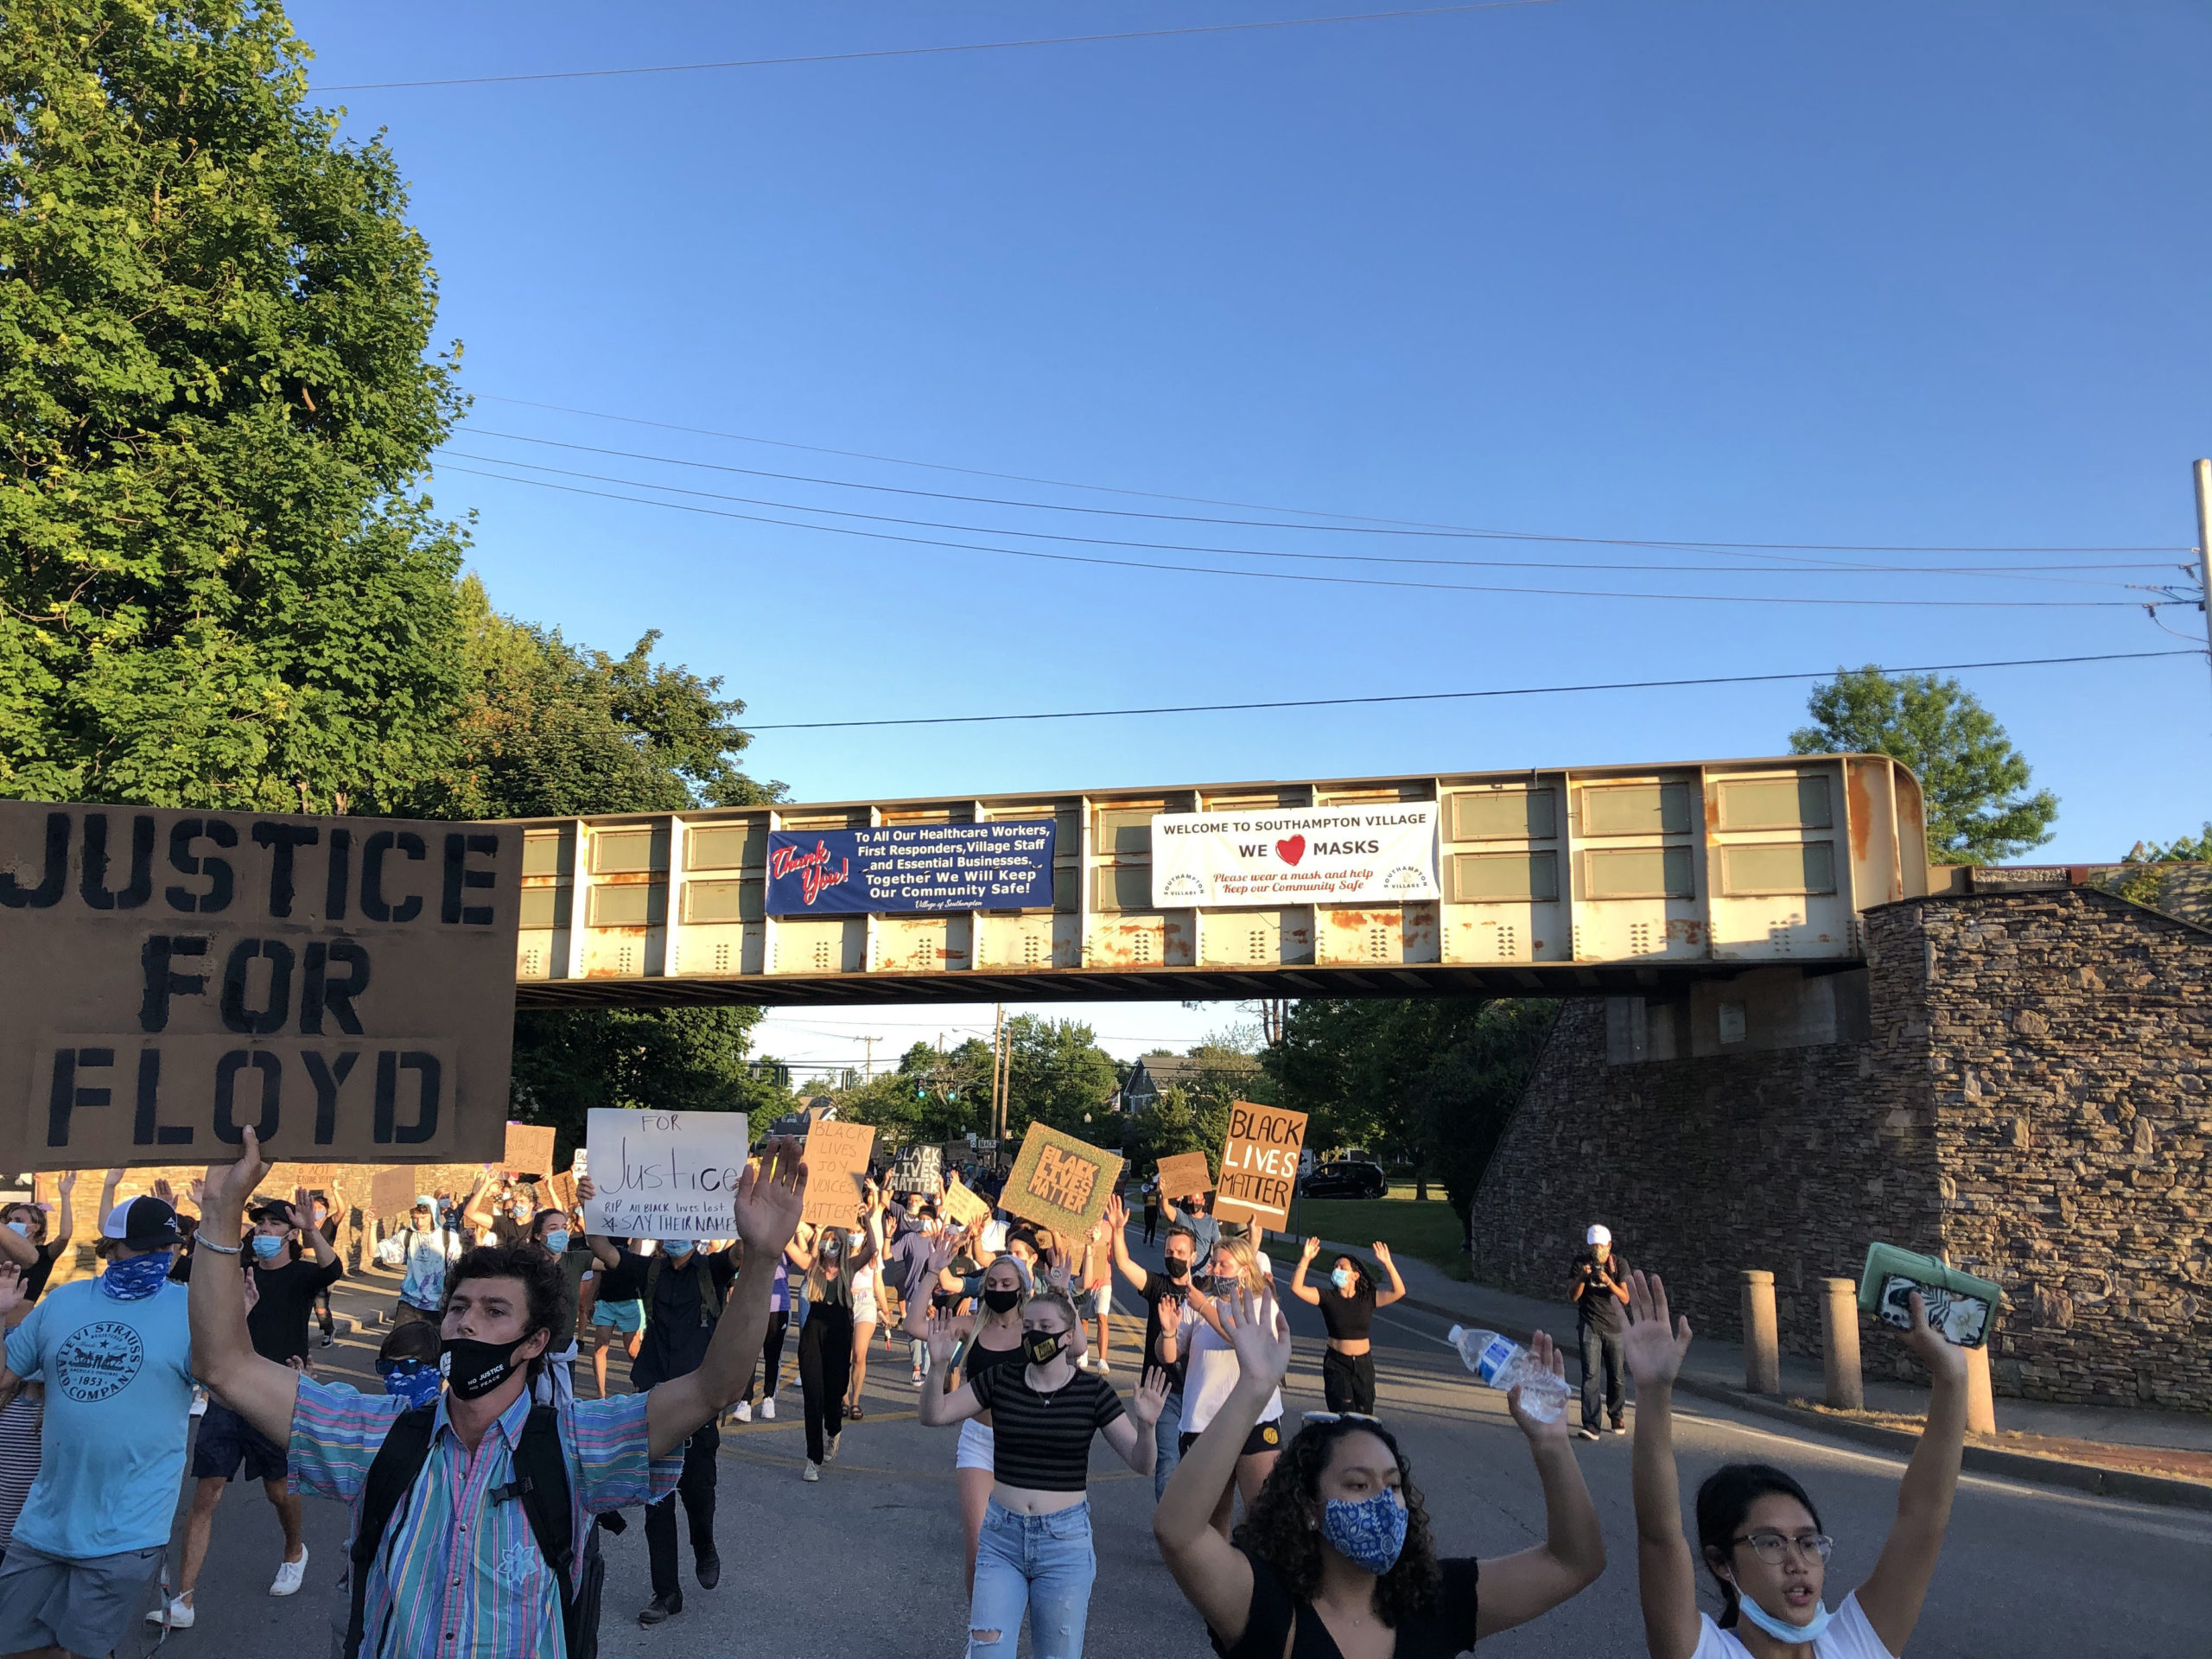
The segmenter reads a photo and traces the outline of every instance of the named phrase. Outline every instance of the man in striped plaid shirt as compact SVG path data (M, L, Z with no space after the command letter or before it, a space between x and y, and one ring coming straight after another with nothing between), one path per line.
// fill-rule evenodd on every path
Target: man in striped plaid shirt
M647 1391L593 1402L563 1398L556 1409L575 1548L570 1583L563 1589L538 1546L516 1480L515 1453L532 1408L529 1382L557 1322L561 1288L557 1269L542 1252L480 1246L464 1255L448 1277L441 1332L448 1386L435 1407L427 1460L386 1526L363 1577L359 1654L365 1659L512 1659L565 1652L563 1601L583 1590L584 1542L595 1514L665 1497L676 1488L685 1440L741 1396L764 1338L773 1270L802 1214L805 1173L797 1140L772 1140L736 1188L733 1217L747 1262L730 1294L701 1366ZM194 1369L214 1396L288 1450L294 1489L349 1503L359 1524L372 1462L410 1402L321 1384L254 1353L236 1274L195 1273L190 1306ZM199 1238L202 1249L237 1248L243 1204L268 1170L251 1129L238 1162L208 1169Z

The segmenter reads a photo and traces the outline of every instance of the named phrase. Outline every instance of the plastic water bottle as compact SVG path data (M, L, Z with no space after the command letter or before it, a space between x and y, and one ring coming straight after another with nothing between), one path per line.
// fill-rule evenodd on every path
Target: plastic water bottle
M1485 1330L1471 1330L1454 1325L1446 1338L1455 1348L1469 1370L1501 1392L1520 1386L1522 1408L1533 1418L1547 1422L1557 1421L1570 1396L1565 1380L1539 1364L1525 1349L1508 1337Z

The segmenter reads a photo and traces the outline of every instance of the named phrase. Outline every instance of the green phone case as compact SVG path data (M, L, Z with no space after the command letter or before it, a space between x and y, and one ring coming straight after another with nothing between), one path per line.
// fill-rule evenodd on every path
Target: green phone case
M1870 1244L1859 1288L1859 1307L1899 1329L1909 1329L1911 1322L1904 1296L1916 1288L1923 1297L1930 1325L1953 1344L1974 1349L1985 1345L2004 1295L1999 1285L1950 1267L1936 1258L1879 1243Z

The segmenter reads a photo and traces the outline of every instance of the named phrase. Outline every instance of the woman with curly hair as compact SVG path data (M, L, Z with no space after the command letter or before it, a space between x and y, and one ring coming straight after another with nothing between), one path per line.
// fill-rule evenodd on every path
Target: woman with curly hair
M1209 1524L1217 1493L1230 1482L1243 1440L1289 1365L1292 1342L1273 1298L1239 1288L1214 1306L1242 1365L1234 1391L1178 1467L1154 1514L1154 1532L1171 1573L1207 1624L1222 1659L1448 1659L1484 1637L1528 1622L1567 1599L1599 1578L1605 1561L1599 1522L1560 1421L1540 1422L1522 1411L1517 1389L1508 1396L1514 1420L1529 1439L1545 1496L1548 1535L1544 1544L1490 1561L1436 1556L1423 1502L1394 1436L1372 1417L1314 1414L1284 1451L1231 1545ZM1540 1332L1531 1352L1563 1376L1564 1361Z

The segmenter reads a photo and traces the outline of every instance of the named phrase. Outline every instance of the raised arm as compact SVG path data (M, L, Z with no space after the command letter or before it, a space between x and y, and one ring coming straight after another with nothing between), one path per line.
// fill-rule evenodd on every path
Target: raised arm
M1605 1556L1599 1520L1569 1443L1564 1413L1547 1423L1525 1412L1518 1386L1507 1397L1512 1416L1528 1439L1544 1495L1548 1532L1544 1543L1479 1564L1481 1586L1477 1624L1478 1637L1524 1624L1566 1601L1594 1581L1603 1572ZM1531 1357L1563 1380L1566 1361L1548 1334L1538 1331L1529 1344Z
M319 1266L327 1268L338 1266L339 1258L331 1243L314 1223L311 1203L306 1187L298 1187L292 1205L292 1218L294 1224L311 1249Z
M22 1271L10 1262L0 1263L0 1332L4 1332L10 1319L22 1305L25 1283ZM21 1391L22 1381L7 1364L4 1341L0 1341L0 1408L4 1408ZM35 1309L30 1318L36 1319L39 1313ZM35 1341L35 1334L25 1341Z
M910 1292L905 1298L899 1331L910 1338L925 1339L928 1335L928 1318L931 1309L931 1286L940 1287L949 1262L957 1252L963 1230L949 1224L931 1237L928 1252L914 1277Z
M73 1170L63 1173L58 1184L57 1211L54 1224L49 1230L48 1248L57 1252L72 1240L73 1234L73 1193L79 1173Z
M35 1268L40 1258L39 1247L11 1226L0 1226L0 1261L26 1269Z
M461 1217L462 1224L480 1236L492 1227L493 1219L489 1176L480 1179L463 1208Z
M811 1247L817 1230L812 1224L802 1223L783 1249L788 1263L804 1273L810 1273L814 1265L814 1255Z
M1379 1263L1389 1280L1389 1287L1378 1291L1376 1300L1376 1308L1388 1306L1403 1299L1407 1293L1402 1275L1396 1268L1389 1245L1383 1242L1376 1240L1371 1248Z
M1908 1299L1914 1323L1905 1340L1931 1375L1932 1387L1927 1420L1900 1486L1897 1517L1872 1573L1857 1592L1859 1606L1890 1652L1901 1654L1915 1627L1942 1546L1959 1479L1966 1423L1966 1355L1929 1326L1923 1299L1915 1292Z
M1290 1287L1294 1297L1309 1305L1319 1306L1321 1300L1321 1292L1308 1283L1306 1275L1318 1254L1320 1242L1318 1236L1308 1236L1303 1243L1300 1258L1294 1270Z
M1678 1475L1671 1442L1671 1390L1693 1338L1686 1316L1670 1324L1666 1293L1660 1276L1631 1271L1627 1328L1623 1339L1625 1360L1636 1383L1637 1415L1632 1446L1632 1497L1637 1529L1639 1592L1649 1659L1689 1659L1698 1646L1701 1628L1696 1600L1696 1561L1682 1528Z
M1107 1224L1107 1235L1115 1267L1127 1282L1141 1294L1149 1281L1147 1271L1135 1263L1128 1252L1125 1233L1128 1217L1126 1204L1117 1193L1108 1200L1104 1218Z
M1168 1393L1166 1373L1156 1368L1147 1368L1140 1388L1122 1415L1118 1416L1103 1430L1109 1446L1133 1471L1141 1475L1153 1474L1157 1459L1157 1436L1154 1431Z
M1154 1510L1154 1530L1164 1560L1178 1585L1227 1651L1243 1640L1249 1615L1253 1586L1249 1560L1213 1529L1211 1513L1231 1480L1246 1439L1288 1369L1292 1347L1287 1325L1271 1296L1254 1296L1240 1286L1221 1305L1221 1321L1239 1358L1238 1381L1210 1423L1178 1464Z
M621 1262L621 1253L607 1237L587 1232L586 1246L601 1268L610 1273L618 1269ZM588 1174L576 1178L575 1188L580 1207L595 1198L595 1185Z
M243 1281L231 1249L242 1240L244 1203L268 1172L254 1129L245 1129L241 1155L235 1164L207 1167L198 1237L203 1255L189 1287L188 1311L193 1372L216 1398L279 1446L289 1443L301 1372L255 1353L249 1338Z
M970 1382L963 1382L958 1388L948 1390L925 1386L918 1398L918 1415L924 1426L943 1427L978 1415L984 1408ZM950 1363L967 1323L949 1314L931 1314L927 1322L927 1338L934 1376L949 1376Z
M732 1207L737 1232L745 1245L745 1262L714 1329L705 1357L696 1370L663 1382L648 1391L647 1423L651 1453L658 1458L677 1451L694 1431L739 1400L759 1359L768 1322L775 1256L788 1241L803 1210L805 1177L802 1143L794 1137L779 1137L769 1141L757 1165L748 1166L740 1179Z

